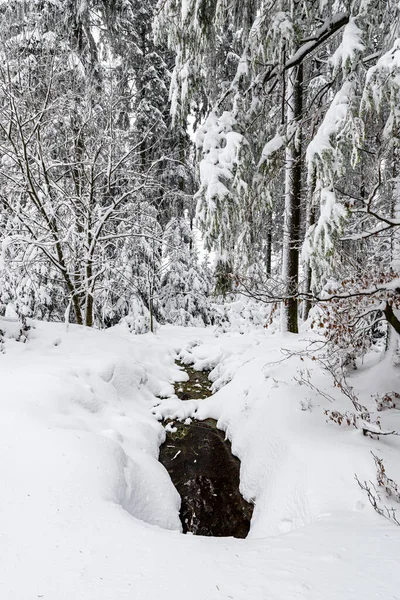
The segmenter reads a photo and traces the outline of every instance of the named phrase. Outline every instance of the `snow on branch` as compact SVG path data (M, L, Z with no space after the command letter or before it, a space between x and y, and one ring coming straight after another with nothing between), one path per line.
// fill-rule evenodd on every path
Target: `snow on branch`
M358 58L361 52L365 51L365 47L362 41L362 30L357 26L355 18L351 18L345 26L343 31L342 40L339 46L330 59L330 62L333 66L335 73L341 68L344 75L347 75L352 69L354 63Z
M268 68L264 73L259 75L244 94L248 94L254 86L260 84L264 85L273 79L275 81L272 85L272 89L282 72L298 65L304 61L310 53L311 53L324 43L343 26L349 23L349 15L345 12L340 12L327 19L321 27L316 30L315 34L305 40L303 44L283 65L278 62L268 64ZM238 76L242 73L243 66L239 65L238 71L232 83L219 99L216 104L216 108L220 107L229 95L237 91ZM244 54L247 55L247 46ZM286 29L288 29L287 23L285 22ZM285 34L288 35L288 30Z
M367 74L365 88L361 104L361 109L366 112L372 107L377 113L381 113L384 105L390 108L387 116L383 134L385 138L389 139L398 126L400 119L400 37L391 49L378 59L376 64L369 69Z
M347 79L341 88L334 97L316 134L308 146L306 154L306 159L310 171L313 163L319 159L322 169L326 161L328 168L332 166L338 167L338 158L336 150L338 137L345 127L348 115L350 99L354 91L355 86L355 82ZM330 175L325 168L325 180L330 181ZM328 161L324 160L329 157L328 155L335 155Z
M247 183L242 180L238 171L239 157L241 150L247 143L243 135L233 129L236 123L231 113L225 110L219 118L215 113L211 113L204 124L198 131L196 139L196 145L202 156L200 163L200 188L195 197L197 201L197 214L200 224L204 227L205 235L205 242L211 247L217 240L221 240L225 235L232 237L237 223L237 217L235 209L237 195L245 196L247 189Z
M332 260L334 256L335 241L341 231L342 225L346 216L346 209L337 201L335 193L328 185L327 187L323 187L319 190L320 198L320 214L317 223L311 226L307 232L304 242L302 252L302 257L303 261L312 264L313 272L313 280L318 283L330 269Z
M311 264L313 271L313 283L318 285L325 274L330 272L334 257L335 241L340 236L342 227L347 216L347 210L337 199L333 183L336 177L344 173L350 139L352 149L359 147L359 140L363 134L363 127L360 119L353 114L352 103L356 88L356 82L354 78L349 76L334 97L314 138L307 148L306 157L309 181L315 180L315 186L314 197L318 196L321 209L319 218L316 224L309 228L306 235L302 253L303 260ZM356 163L358 154L353 150L352 157L352 164Z
M257 166L260 168L263 164L267 162L272 155L279 150L284 146L285 142L284 138L277 132L274 137L265 144L262 152L260 160Z
M332 35L349 22L349 15L345 12L341 12L334 15L325 21L321 27L316 30L315 34L304 43L286 62L284 66L284 70L287 70L298 65L312 52L331 37Z

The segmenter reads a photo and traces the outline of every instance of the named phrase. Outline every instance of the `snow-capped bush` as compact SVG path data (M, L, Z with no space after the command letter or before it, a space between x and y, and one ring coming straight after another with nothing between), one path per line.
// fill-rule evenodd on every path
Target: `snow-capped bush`
M258 303L252 300L242 298L238 300L221 304L215 303L211 304L211 315L212 323L217 326L217 330L222 333L229 332L237 332L243 334L255 329L260 329L265 328L269 321L271 313L271 305Z
M129 315L121 319L121 323L125 324L130 332L137 335L146 333L150 331L150 313L146 306L137 298L132 298L130 305ZM153 316L153 332L158 328L158 323Z

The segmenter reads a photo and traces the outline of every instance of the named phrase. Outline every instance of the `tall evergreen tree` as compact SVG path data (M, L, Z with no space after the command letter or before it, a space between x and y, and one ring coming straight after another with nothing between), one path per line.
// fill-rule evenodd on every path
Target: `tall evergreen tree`
M211 290L211 279L209 270L205 264L199 266L196 246L193 242L193 235L186 218L176 216L172 218L165 231L164 240L164 260L163 277L161 283L160 298L167 320L176 325L203 325L209 323L209 298Z
M347 223L353 227L350 262L361 250L358 238L366 249L366 240L389 231L392 238L391 249L397 249L397 177L395 170L397 113L395 109L397 56L395 39L398 35L399 9L396 3L377 1L275 2L241 2L245 17L243 27L238 22L239 3L220 0L206 11L206 2L186 2L170 1L160 3L159 23L167 28L169 42L177 56L172 95L180 100L175 104L182 113L196 101L200 115L206 106L208 116L198 133L200 156L200 189L198 193L198 214L206 240L232 273L254 272L254 264L266 257L261 290L254 276L250 284L258 295L271 302L282 300L282 327L294 333L298 330L298 298L305 297L304 316L308 314L311 299L336 269L339 275L350 241L349 235L343 240L343 230ZM271 272L271 241L275 239L275 253L278 249L276 232L271 236L265 226L273 223L284 228L280 246L283 269L281 278ZM229 63L228 56L235 52L235 65L228 77L224 77L221 62L211 77L207 67L219 52L219 42L225 52L224 65ZM373 208L373 202L386 202L389 197L391 204L383 210L389 218ZM299 256L305 234L304 262L301 267ZM365 176L366 167L368 174L376 172L375 183ZM368 229L375 218L377 230ZM375 111L370 123L365 117Z

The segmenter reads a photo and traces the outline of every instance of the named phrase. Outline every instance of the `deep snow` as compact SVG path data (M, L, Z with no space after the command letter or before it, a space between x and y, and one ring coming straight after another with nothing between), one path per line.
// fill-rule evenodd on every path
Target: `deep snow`
M338 398L337 409L351 409L316 362L296 356L282 362L281 347L296 350L306 347L310 334L284 336L262 330L242 335L231 333L219 335L211 329L164 327L155 335L132 336L123 325L104 332L77 327L34 322L26 343L16 342L19 326L13 319L0 319L0 329L7 333L0 360L1 401L0 406L1 483L0 506L0 598L5 600L56 599L80 600L167 599L180 600L353 599L400 598L400 571L397 566L400 529L376 514L353 478L375 480L375 468L370 449L384 459L389 476L400 480L399 437L364 438L359 430L328 424L322 408L332 408L328 401L294 379L299 368L309 368L315 384ZM179 499L164 468L157 462L158 448L165 435L157 416L194 417L213 417L231 440L234 453L241 459L241 490L245 497L256 502L250 536L245 540L204 538L180 534ZM172 382L185 376L174 364L177 353L197 368L213 367L214 397L201 401L160 400L155 397L173 397ZM351 378L364 404L372 404L372 393L399 389L399 373L388 364L376 361L357 370ZM400 430L400 411L382 412L382 425Z

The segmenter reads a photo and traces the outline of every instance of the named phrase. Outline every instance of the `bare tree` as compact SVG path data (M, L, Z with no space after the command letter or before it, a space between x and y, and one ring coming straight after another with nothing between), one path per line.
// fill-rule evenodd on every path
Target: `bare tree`
M43 258L65 287L67 302L72 305L76 322L92 327L94 320L94 303L102 285L104 272L113 270L113 263L119 258L115 241L130 238L154 238L153 216L143 198L154 189L159 193L160 186L153 178L154 161L146 170L139 168L141 150L149 131L139 140L132 141L129 131L117 128L114 118L123 99L115 95L111 72L100 102L96 101L96 89L79 75L79 65L71 64L71 55L48 52L37 56L32 68L30 54L22 61L7 60L0 70L0 152L2 159L0 170L0 201L8 216L6 245L26 264ZM149 219L138 218L138 212L147 211ZM5 49L2 57L8 57ZM27 79L31 84L26 88Z

